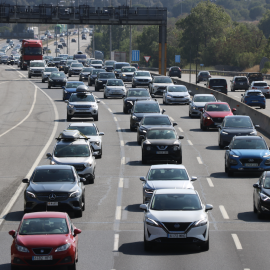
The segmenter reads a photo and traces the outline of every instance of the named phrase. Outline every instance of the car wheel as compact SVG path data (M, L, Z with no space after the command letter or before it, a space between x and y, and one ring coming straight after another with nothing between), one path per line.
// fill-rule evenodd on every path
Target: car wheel
M82 80L79 76L79 81L83 81Z
M233 177L234 173L233 171L232 171L227 168L227 173L229 177Z
M42 79L42 83L44 83L46 81Z
M234 92L236 90L233 88L231 88L231 91Z
M69 77L72 77L72 74L69 74Z
M256 213L257 213L257 209L254 202L253 203L253 212Z
M67 121L71 121L72 117L71 116L67 114Z
M163 104L166 105L167 104L166 99L165 97L163 100Z
M261 109L265 109L265 106L260 106Z
M75 212L75 217L79 218L82 217L82 210L79 210Z
M182 153L180 157L180 158L176 160L177 164L182 164Z
M136 86L132 84L132 88L136 88Z
M135 131L135 128L130 125L130 129L131 131Z
M101 155L96 156L97 159L101 159L102 155L102 149L101 147L100 154Z
M90 86L89 80L88 82L88 86Z
M98 114L94 116L93 117L94 121L98 121Z
M62 97L63 101L65 101L65 95L63 91L63 99Z
M128 110L124 107L123 108L123 113L128 114Z
M200 125L201 130L205 131L207 128L205 127L204 126L201 122Z
M51 85L49 84L48 83L48 88L51 89Z
M219 144L219 148L222 149L224 148L224 145L220 143Z
M192 115L189 110L189 117L192 118Z
M145 234L144 237L144 250L146 251L150 251L152 248L152 243L148 242L145 238Z
M18 270L19 269L18 266L11 264L11 268L10 266L11 270Z
M88 85L91 86L92 86L92 84L91 79Z
M137 134L137 144L140 145L141 145L141 140L138 133Z
M142 164L147 164L147 160L143 155L142 153Z
M31 78L31 76L32 75L28 74L28 78Z
M104 99L107 99L107 97L104 91Z
M83 200L83 206L81 207L83 212L84 210L85 212L85 199L84 196L82 202Z
M69 265L68 265L67 269L70 270L76 270L76 262L73 263L75 264Z
M208 235L208 240L200 246L201 251L208 251L209 249L209 232Z

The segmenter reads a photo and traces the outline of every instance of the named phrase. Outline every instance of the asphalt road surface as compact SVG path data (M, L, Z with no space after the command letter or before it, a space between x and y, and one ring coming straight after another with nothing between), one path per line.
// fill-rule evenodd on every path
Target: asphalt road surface
M201 131L199 127L199 119L189 119L187 105L161 105L174 122L178 122L177 133L186 137L182 140L183 154L183 163L187 168L190 175L199 177L194 185L204 203L213 204L214 208L210 213L210 250L202 253L197 247L157 248L150 252L145 252L143 248L143 212L138 208L142 201L142 186L139 176L145 176L150 166L141 164L141 150L136 141L136 133L129 130L129 116L122 113L122 99L103 99L103 91L93 93L101 100L99 107L99 119L97 123L99 130L105 132L103 139L103 157L97 160L95 184L86 186L86 210L81 218L73 219L75 226L83 230L79 238L79 256L78 269L119 270L143 270L171 269L192 270L197 269L218 270L269 269L268 255L270 251L269 242L270 219L258 220L253 211L252 202L253 184L258 180L259 174L240 174L228 179L224 171L224 150L218 149L217 130ZM52 151L55 143L54 138L70 123L66 123L66 105L62 100L62 88L47 89L47 83L41 83L41 78L27 79L27 71L21 71L15 67L0 65L0 91L1 103L0 112L1 120L0 131L1 157L0 194L0 212L10 207L9 213L0 219L0 270L10 270L10 246L13 239L8 234L9 230L17 228L23 215L23 198L22 193L15 197L17 188L23 188L20 182L28 173L34 165L50 164L44 154ZM70 53L77 52L77 44L71 43ZM92 121L91 119L75 119L71 122ZM89 43L89 39L80 43L83 48ZM8 204L11 198L17 199L12 203ZM162 98L157 100L162 104ZM72 80L78 79L75 75Z

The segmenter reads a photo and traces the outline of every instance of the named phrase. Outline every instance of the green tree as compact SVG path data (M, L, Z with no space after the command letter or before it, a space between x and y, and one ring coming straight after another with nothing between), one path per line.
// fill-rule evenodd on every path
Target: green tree
M261 29L266 37L268 38L270 34L270 26L269 28L270 22L270 10L268 10L264 15L262 19L260 21L258 25L259 29Z
M249 15L251 19L255 20L259 17L262 17L265 11L264 7L262 6L257 6L250 9L250 15Z

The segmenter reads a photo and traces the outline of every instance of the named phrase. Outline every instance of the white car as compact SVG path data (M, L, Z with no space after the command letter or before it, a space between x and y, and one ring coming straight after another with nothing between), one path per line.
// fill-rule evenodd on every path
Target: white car
M126 88L122 80L120 79L108 79L107 82L104 87L104 97L105 99L109 97L121 97L121 98L125 96L126 94Z
M149 170L146 177L140 177L140 180L143 181L143 203L147 203L150 201L155 190L164 189L194 189L192 181L198 180L195 176L190 177L184 165L164 164L166 165L152 165Z
M163 104L189 104L191 99L190 98L190 92L186 87L185 85L174 85L170 86L167 86L163 94Z
M149 87L149 83L153 80L152 79L151 75L149 71L135 71L132 80L132 88L136 88L138 86L145 86Z
M154 77L151 83L150 81L149 87L149 91L152 96L159 95L161 95L162 96L164 92L165 91L167 86L171 86L175 84L174 83L170 77L166 76L154 76Z
M121 79L125 82L132 82L132 80L134 73L136 70L136 68L131 66L125 66L121 68L121 73L120 71L119 78Z
M42 72L45 70L46 66L47 68L45 60L32 60L31 62L30 60L30 65L28 71L28 78L31 78L33 76L39 76L41 77L42 76Z
M270 92L269 87L266 81L253 81L250 86L249 90L261 90L262 93L266 96L270 97Z
M197 191L190 189L161 189L154 192L153 196L149 204L144 204L140 205L141 209L145 210L144 219L144 250L150 250L154 245L156 246L160 244L176 244L185 246L187 244L193 244L199 246L203 252L209 250L209 228L208 211L213 209L213 205L203 205L197 192Z

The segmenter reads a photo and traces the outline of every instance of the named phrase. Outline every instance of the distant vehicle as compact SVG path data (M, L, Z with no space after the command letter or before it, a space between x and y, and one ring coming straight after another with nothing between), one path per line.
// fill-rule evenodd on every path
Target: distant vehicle
M197 76L197 83L200 83L202 81L206 81L210 78L211 78L210 72L208 71L199 71L198 75Z
M94 58L95 56L95 60L96 59L104 60L104 56L103 52L99 51L96 50L95 53Z
M262 73L248 73L247 76L249 83L250 86L252 82L255 81L263 81L264 79Z
M82 40L86 40L86 34L82 34Z
M177 66L172 66L174 67L170 67L168 72L168 76L172 77L176 77L181 78L181 68Z
M221 92L225 94L227 94L227 80L223 78L209 78L206 84L206 87L210 89L217 90L215 91Z
M267 108L266 107L266 99L261 90L255 90L251 89L253 90L247 90L244 95L243 93L241 96L242 96L241 101L242 102L250 106L254 106L259 107L263 109Z
M230 81L231 83L231 91L240 90L245 90L245 91L249 89L249 85L248 78L245 76L236 76Z
M58 44L58 48L61 49L63 49L63 45L62 44Z
M76 39L74 38L72 39L71 40L72 43L76 43Z
M139 69L139 64L137 63L132 63L131 66L135 67L138 71Z

